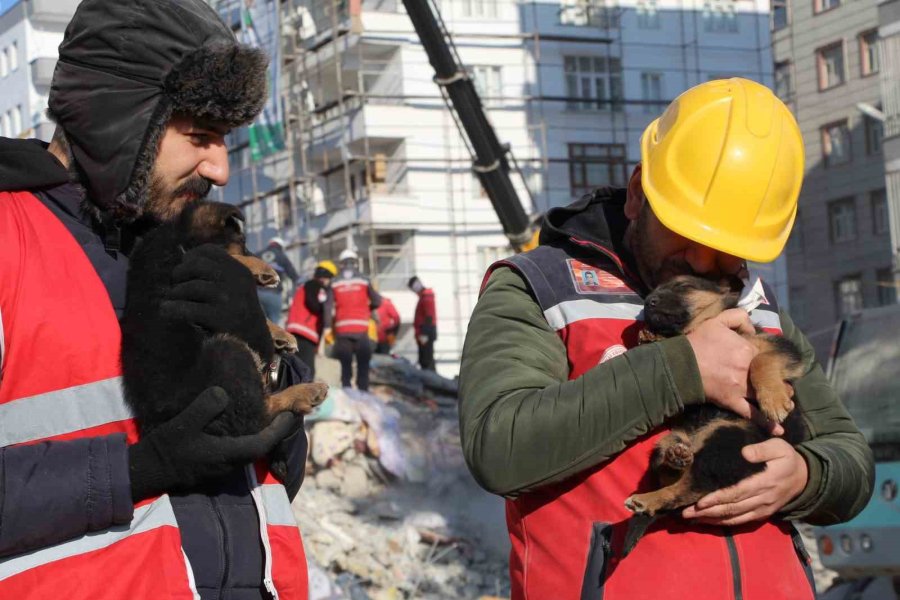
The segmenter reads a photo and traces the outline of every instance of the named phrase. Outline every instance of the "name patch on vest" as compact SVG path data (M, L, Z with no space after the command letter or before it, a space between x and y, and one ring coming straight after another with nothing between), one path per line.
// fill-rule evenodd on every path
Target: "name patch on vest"
M634 293L622 279L611 273L575 259L566 260L576 292L580 294L630 294Z

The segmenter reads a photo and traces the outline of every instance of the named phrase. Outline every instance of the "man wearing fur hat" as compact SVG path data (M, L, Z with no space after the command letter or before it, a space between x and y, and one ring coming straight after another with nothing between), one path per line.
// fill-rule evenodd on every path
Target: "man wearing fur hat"
M264 103L266 58L260 51L238 44L232 32L202 0L83 0L65 33L49 96L49 113L58 126L49 147L34 140L0 140L0 598L27 598L307 598L305 558L288 499L300 488L307 441L294 416L282 414L258 435L230 438L207 435L203 427L223 410L229 400L219 388L207 390L175 419L140 437L122 398L118 319L124 306L128 254L138 236L228 181L226 132L251 121ZM239 279L250 275L223 251L203 247L187 252L173 275L166 316L246 339L268 333L254 289ZM288 453L289 475L284 485L245 467L276 448Z

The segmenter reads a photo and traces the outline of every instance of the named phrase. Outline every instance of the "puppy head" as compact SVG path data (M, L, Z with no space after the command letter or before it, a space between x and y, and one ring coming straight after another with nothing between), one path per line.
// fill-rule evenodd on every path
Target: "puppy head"
M673 278L652 291L645 300L644 315L645 328L655 337L669 337L689 332L701 323L737 305L739 279L736 283L729 278L717 282L691 275L682 275Z
M220 245L233 255L246 255L246 237L244 231L244 216L238 207L224 203L203 201L193 203L187 206L180 216L179 225L188 247L194 247L208 243Z

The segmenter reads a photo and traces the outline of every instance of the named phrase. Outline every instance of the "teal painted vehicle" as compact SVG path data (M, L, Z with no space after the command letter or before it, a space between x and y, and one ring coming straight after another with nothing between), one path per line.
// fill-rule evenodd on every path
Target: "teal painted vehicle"
M900 457L900 305L864 310L843 320L836 329L828 370L833 385L872 448L876 461L876 479L873 497L863 511L854 519L844 524L816 528L815 532L820 558L824 566L837 571L844 578L887 576L900 577Z

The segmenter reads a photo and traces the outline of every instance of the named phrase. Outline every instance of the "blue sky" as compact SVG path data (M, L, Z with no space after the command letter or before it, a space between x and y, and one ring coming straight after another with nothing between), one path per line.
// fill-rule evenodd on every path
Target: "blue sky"
M22 0L0 0L0 15L4 14L7 11L15 5L19 3Z

